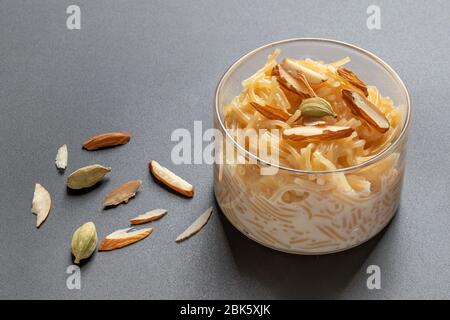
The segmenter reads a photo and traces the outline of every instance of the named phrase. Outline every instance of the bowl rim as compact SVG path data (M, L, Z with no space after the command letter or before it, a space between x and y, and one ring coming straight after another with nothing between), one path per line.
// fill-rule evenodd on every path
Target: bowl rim
M273 42L259 47L249 52L238 59L229 66L220 79L216 87L214 95L214 102L215 116L220 124L221 130L225 132L227 138L231 140L233 145L247 156L257 161L257 163L276 168L281 170L299 174L322 174L350 172L364 168L379 161L389 155L404 138L409 130L411 119L411 99L407 88L403 81L393 68L383 60L369 51L352 44L342 41L324 38L291 38ZM219 109L219 95L225 82L236 68L237 68L244 62L260 51L264 49L282 44L301 41L312 41L335 44L347 47L351 49L359 52L367 56L385 68L398 83L403 90L406 96L406 116L404 125L400 133L393 143L385 149L381 151L370 159L358 165L330 170L317 170L319 171L297 169L275 164L262 159L245 149L233 138L224 124Z

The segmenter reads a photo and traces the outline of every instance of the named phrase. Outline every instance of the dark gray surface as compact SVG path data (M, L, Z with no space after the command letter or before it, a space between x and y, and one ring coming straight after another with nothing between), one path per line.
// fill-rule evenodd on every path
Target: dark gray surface
M388 1L168 1L75 1L82 9L82 30L67 31L65 10L71 1L2 1L0 5L0 133L2 149L0 156L0 298L329 298L450 298L450 171L449 164L450 140L448 100L450 1ZM250 50L269 42L292 37L327 37L349 42L373 51L396 69L409 88L413 100L414 118L409 145L408 165L400 212L384 233L366 244L344 253L317 257L295 256L276 252L257 245L238 233L217 210L206 228L197 236L182 244L176 244L173 239L202 211L215 203L212 190L212 168L206 165L179 166L174 170L197 186L195 199L187 200L168 192L150 180L146 163L152 158L168 164L171 150L170 134L176 128L193 129L193 120L202 120L205 127L212 125L212 95L220 76L233 61ZM155 223L156 231L146 240L122 250L108 253L97 253L82 268L82 290L66 289L66 267L71 264L69 244L73 230L86 221L95 221L100 238L118 228L127 227L127 218L156 207L166 207L170 212L165 218ZM69 147L69 173L81 166L96 162L112 166L113 171L107 180L90 193L74 196L66 193L65 180L56 170L53 163L57 147L65 142ZM97 132L124 130L132 132L133 140L127 146L93 153L81 150L80 142ZM101 210L101 200L112 187L135 177L144 180L141 192L128 205L105 211ZM53 208L47 221L37 230L30 206L35 181L46 185L53 197ZM382 11L382 30L372 32L366 28L366 9L369 4L378 4ZM382 273L382 289L371 291L366 288L366 267L371 264L380 265Z

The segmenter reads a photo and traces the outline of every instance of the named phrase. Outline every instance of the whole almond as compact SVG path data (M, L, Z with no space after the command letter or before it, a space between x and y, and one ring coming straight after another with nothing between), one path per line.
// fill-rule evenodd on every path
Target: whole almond
M72 189L79 189L88 188L94 185L103 179L106 174L112 170L110 167L105 167L101 165L97 164L86 166L79 169L70 174L67 179L67 186Z
M104 148L116 146L125 144L129 142L131 138L131 134L124 132L112 132L110 133L106 133L94 136L90 138L83 142L83 148L90 151L99 149Z
M143 181L140 180L132 180L125 183L112 191L107 195L103 201L103 207L114 206L119 204L123 202L127 203L130 198L134 197L137 191L140 187Z

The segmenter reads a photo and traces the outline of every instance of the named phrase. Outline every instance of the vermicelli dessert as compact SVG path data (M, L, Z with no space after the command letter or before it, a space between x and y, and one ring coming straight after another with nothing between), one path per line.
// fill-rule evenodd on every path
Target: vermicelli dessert
M269 56L265 65L242 83L242 92L223 107L223 124L230 136L245 152L239 151L245 157L264 159L260 155L262 146L270 145L269 154L276 155L276 159L251 163L238 163L229 159L229 153L222 152L223 163L215 165L215 193L222 210L234 225L252 238L268 246L284 251L307 254L335 252L354 246L370 238L382 229L392 217L398 206L403 175L402 146L372 162L398 138L405 122L406 106L395 106L391 99L383 96L375 86L368 85L346 66L350 62L349 58L327 63L310 59L279 58L279 49ZM256 132L257 143L251 143L247 137L243 139L238 135L249 131ZM261 169L269 164L279 169L273 174L261 174Z

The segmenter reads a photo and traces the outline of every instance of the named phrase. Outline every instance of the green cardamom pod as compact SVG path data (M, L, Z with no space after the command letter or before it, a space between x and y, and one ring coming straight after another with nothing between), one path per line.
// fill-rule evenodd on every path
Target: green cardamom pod
M96 249L98 240L97 235L96 228L93 222L87 222L78 228L74 233L72 238L71 245L72 253L75 258L74 263L79 264L80 260L89 258Z
M79 169L70 174L67 179L67 186L72 189L78 189L87 188L92 186L99 182L106 174L112 170L110 167L105 167L101 165L97 164L93 164Z
M300 109L302 116L311 117L319 117L328 116L337 117L337 115L332 108L331 104L326 100L322 98L318 97L314 97L312 98L304 99L300 105L299 109Z

